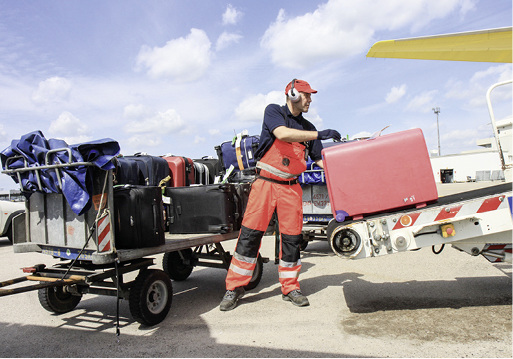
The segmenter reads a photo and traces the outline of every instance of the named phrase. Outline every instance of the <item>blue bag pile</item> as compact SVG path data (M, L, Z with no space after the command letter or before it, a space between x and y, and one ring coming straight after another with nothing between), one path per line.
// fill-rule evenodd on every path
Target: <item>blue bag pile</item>
M44 166L46 161L47 153L51 150L66 148L71 152L71 162L91 162L95 167L105 170L114 169L114 164L110 161L121 152L118 142L108 138L72 145L68 145L65 141L58 139L46 139L41 131L35 131L24 135L18 140L13 140L10 145L0 153L3 170L14 170L19 168ZM58 193L62 192L74 213L80 215L86 212L90 207L92 203L91 195L92 191L92 167L81 165L70 167L62 167L60 171L62 178L62 190L59 190L59 183L55 169L42 169L38 170L41 183L41 190L45 193ZM21 172L21 187L27 198L33 192L40 190L36 173L35 171ZM70 161L68 151L59 151L52 155L51 164L64 164ZM17 174L11 173L10 175L16 183L19 183Z

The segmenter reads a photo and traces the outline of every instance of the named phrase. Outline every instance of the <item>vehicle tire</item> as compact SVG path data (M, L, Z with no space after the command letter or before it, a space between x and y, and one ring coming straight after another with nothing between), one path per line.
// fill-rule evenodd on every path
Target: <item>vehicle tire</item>
M12 225L13 224L9 225L9 227L6 232L6 235L10 243L13 244L12 226Z
M246 290L251 290L257 287L262 277L263 271L263 261L261 255L259 254L257 258L255 269L252 276L251 280L248 285L244 286L245 291Z
M184 259L180 255L179 251L169 252L164 254L162 265L164 270L170 277L172 279L176 281L184 281L189 277L192 272L194 267L191 263L193 253L191 247L180 251Z
M64 286L56 286L54 287L50 287L38 289L38 296L40 303L44 309L51 312L59 314L66 313L71 311L77 306L81 299L81 296L73 295L71 293L67 292Z
M141 270L130 289L129 296L129 306L131 314L135 320L144 325L151 326L160 323L167 315L170 309L172 302L172 284L168 275L163 271L154 269Z

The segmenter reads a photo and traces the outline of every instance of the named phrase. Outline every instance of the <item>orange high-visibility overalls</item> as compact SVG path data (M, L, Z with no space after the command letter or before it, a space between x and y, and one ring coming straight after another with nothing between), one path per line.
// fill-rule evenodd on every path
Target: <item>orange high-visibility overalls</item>
M299 244L302 237L303 214L302 209L302 190L297 180L297 176L306 170L305 151L305 145L296 142L291 143L275 139L271 147L260 160L257 164L259 174L252 186L237 244L226 279L226 287L228 291L248 284L252 278L261 244L261 240L276 209L280 231L279 280L282 286L282 291L285 295L294 290L300 288L298 278L301 267Z

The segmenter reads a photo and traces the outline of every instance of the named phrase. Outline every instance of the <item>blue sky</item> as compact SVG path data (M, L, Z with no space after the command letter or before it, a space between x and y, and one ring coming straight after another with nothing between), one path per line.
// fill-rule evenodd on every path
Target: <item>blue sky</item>
M350 137L372 133L388 125L387 133L419 127L423 130L429 150L437 148L436 117L431 108L440 107L441 153L446 154L477 149L475 141L492 135L485 99L486 90L492 83L512 78L512 64L473 63L365 58L367 51L375 41L504 27L512 24L512 2L508 0L316 0L252 1L190 0L186 1L126 0L20 0L14 1L0 0L0 145L2 149L27 132L41 129L47 138L62 138L70 144L109 137L120 143L122 153L127 155L142 151L155 155L171 154L192 157L215 156L214 147L244 129L259 135L264 107L269 103L284 103L284 87L294 78L305 79L318 91L306 116L320 129L333 128ZM511 89L497 92L494 96L497 118L511 117ZM15 188L15 183L3 174L0 178L0 188Z

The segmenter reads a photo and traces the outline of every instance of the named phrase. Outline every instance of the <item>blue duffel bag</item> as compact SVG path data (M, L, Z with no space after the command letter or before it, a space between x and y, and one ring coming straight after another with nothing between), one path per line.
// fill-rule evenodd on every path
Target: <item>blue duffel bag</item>
M326 183L325 171L318 166L310 159L308 159L307 164L307 170L301 174L298 178L300 184L323 185L327 184Z
M238 171L256 166L256 160L254 154L258 147L260 138L257 136L249 136L243 133L244 134L239 134L231 141L227 141L216 147L216 150L221 163L225 170L229 169L232 164L234 168L234 171ZM237 158L237 154L240 148L240 158Z

